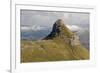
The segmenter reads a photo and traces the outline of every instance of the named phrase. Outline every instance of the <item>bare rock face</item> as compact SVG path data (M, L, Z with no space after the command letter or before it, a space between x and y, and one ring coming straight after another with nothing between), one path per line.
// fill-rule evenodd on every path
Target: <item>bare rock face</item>
M61 35L64 35L63 29L64 31L63 26L65 29L66 25L65 27L64 23L62 19L58 19L54 24L51 32L47 37L44 38L47 39L48 39L57 37Z
M80 45L79 37L76 35L74 35L72 39L71 37L71 45L73 46Z
M58 19L53 26L51 33L44 39L48 39L53 38L59 35L60 35L61 31L60 28L63 24L63 21L60 19Z
M72 45L70 46L80 45L79 37L65 26L64 21L62 19L58 19L54 24L52 30L50 34L44 38L45 40L52 39L58 37L60 38L58 39L63 39L66 43Z

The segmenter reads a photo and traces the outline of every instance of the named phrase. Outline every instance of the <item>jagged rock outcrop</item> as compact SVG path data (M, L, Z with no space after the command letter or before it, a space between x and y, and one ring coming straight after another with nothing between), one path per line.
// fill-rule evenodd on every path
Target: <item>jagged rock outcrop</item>
M53 26L53 28L50 34L43 39L49 40L47 39L52 39L58 37L61 39L63 39L66 43L72 45L70 46L80 45L79 37L65 26L64 21L62 19L58 19Z

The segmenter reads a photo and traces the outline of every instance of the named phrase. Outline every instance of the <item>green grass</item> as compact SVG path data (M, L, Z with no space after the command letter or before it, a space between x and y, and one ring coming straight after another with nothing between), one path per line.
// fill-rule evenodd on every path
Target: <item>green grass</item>
M79 46L77 46L71 47L70 44L68 44L64 43L62 39L54 38L56 39L50 40L46 40L34 41L22 40L21 43L21 62L37 62L50 61L54 61L69 60L82 60L89 59L89 53L87 49L82 47L81 45Z
M69 38L70 38L75 34L72 32L63 24L61 27L58 28L60 29L61 33Z
M69 41L64 38L70 38L70 39L74 37L72 36L76 35L71 31L63 24L62 23L59 27L55 27L60 30L59 35L58 32L54 32L57 34L52 33L51 32L52 36L50 35L43 39L38 41L37 41L21 40L21 62L25 63L28 62L39 62L52 61L71 60L85 60L89 59L89 51L85 48L83 46L82 47L80 42L80 44L76 46L72 46L70 43L66 43L66 41Z

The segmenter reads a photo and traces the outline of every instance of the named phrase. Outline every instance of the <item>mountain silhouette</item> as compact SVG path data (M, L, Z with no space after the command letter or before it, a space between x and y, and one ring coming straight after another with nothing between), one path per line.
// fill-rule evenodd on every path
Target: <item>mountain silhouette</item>
M51 32L48 36L43 39L51 39L55 37L57 37L63 35L67 36L68 37L72 37L73 33L66 27L62 19L58 19L54 24Z
M58 39L63 39L65 43L66 41L67 43L68 44L72 46L76 45L80 45L79 37L73 32L72 31L67 28L69 27L66 27L63 20L62 19L58 19L53 26L51 33L42 40L45 40L54 39L58 37L60 38Z

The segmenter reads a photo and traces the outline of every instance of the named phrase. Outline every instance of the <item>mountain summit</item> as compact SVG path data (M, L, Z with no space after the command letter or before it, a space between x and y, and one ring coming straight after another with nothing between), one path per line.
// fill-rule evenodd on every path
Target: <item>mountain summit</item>
M48 36L43 39L50 39L61 36L65 36L71 38L72 37L74 33L69 30L65 25L63 20L62 19L58 19L54 24L51 32Z
M81 45L80 40L79 42L79 37L65 26L64 21L62 19L58 19L54 24L52 30L48 36L47 36L43 39L38 41L22 40L21 43L21 62L34 62L49 61L54 61L69 60L85 60L89 59L89 51Z
M43 39L46 40L58 38L61 39L66 43L72 46L79 45L80 45L79 37L77 35L67 28L67 26L65 26L64 21L61 19L59 19L54 23L53 28L51 32L48 36Z

